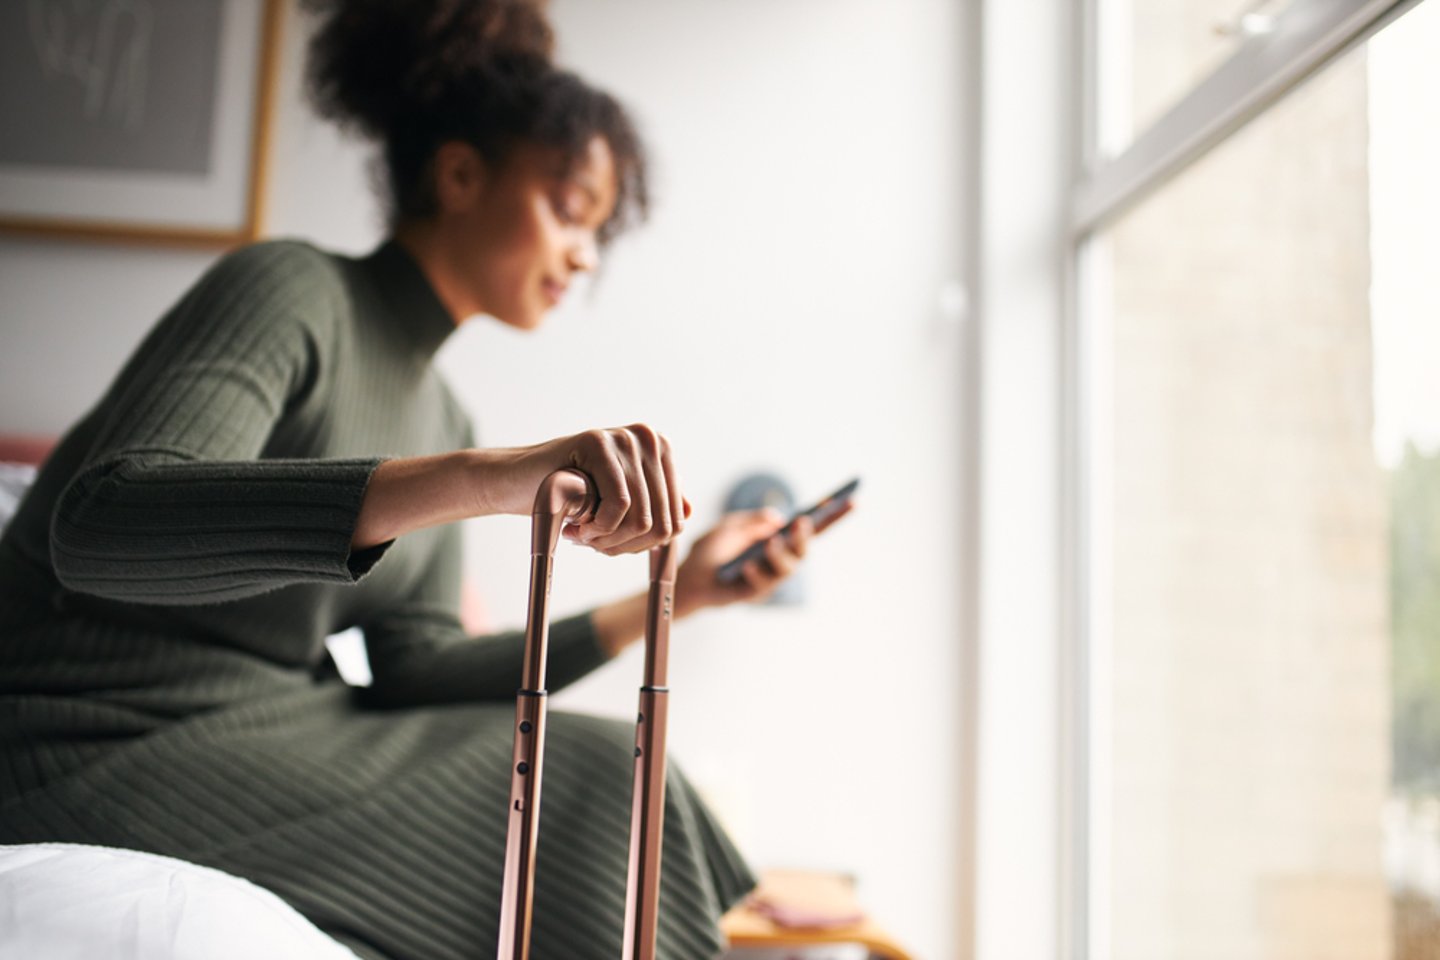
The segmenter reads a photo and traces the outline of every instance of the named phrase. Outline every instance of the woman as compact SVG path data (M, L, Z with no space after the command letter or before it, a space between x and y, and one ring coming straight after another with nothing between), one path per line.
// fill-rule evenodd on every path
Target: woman
M356 0L317 4L322 19L311 49L311 85L323 112L382 141L395 229L377 252L356 261L294 242L261 243L225 257L159 322L98 405L58 446L0 545L0 842L73 841L148 850L216 867L269 887L362 957L475 957L494 953L520 636L465 637L458 622L460 518L529 511L539 479L563 465L586 470L600 490L600 511L566 535L606 554L645 550L679 532L688 513L666 438L645 426L597 430L517 449L475 449L468 421L430 362L455 325L482 313L523 329L538 325L577 274L595 270L603 244L645 211L645 168L638 138L617 102L550 64L550 28L532 6L510 2ZM610 957L621 944L633 736L629 724L551 715L533 947L538 958ZM662 957L712 957L722 946L715 919L753 883L747 868L680 775L669 784L659 946ZM677 578L677 615L767 593L804 554L809 528L774 544L736 589L715 584L717 564L777 526L772 517L732 519L696 544ZM601 664L643 632L643 607L639 596L552 625L549 688L555 691ZM352 692L326 671L325 636L352 625L364 629L374 684Z

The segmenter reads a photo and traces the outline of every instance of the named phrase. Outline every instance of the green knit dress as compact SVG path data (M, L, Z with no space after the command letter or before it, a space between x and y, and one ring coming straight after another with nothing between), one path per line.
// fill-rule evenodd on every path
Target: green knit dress
M63 439L0 541L0 842L69 841L151 851L218 868L268 887L360 956L372 958L489 958L495 953L521 635L467 637L458 620L462 549L456 525L417 532L357 555L348 546L368 479L382 457L426 455L473 445L470 423L431 363L454 324L413 260L393 242L358 261L289 241L257 244L225 257L170 311L133 356L98 406ZM549 721L533 941L536 960L617 957L621 947L633 753L631 725L555 712ZM667 792L659 945L661 958L712 958L723 946L715 920L754 883L745 865L684 778L673 772ZM605 662L588 615L551 625L549 688L555 691ZM374 682L364 691L344 686L329 666L324 637L355 625L364 632Z

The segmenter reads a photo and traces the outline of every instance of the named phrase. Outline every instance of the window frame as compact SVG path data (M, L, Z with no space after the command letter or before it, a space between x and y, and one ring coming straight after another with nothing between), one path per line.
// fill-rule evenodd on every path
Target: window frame
M1094 307L1099 273L1089 266L1102 230L1289 94L1294 88L1425 0L1295 0L1275 17L1272 30L1240 40L1231 56L1132 138L1124 150L1110 157L1101 151L1102 0L1072 0L1073 35L1068 91L1057 99L1077 117L1069 137L1071 175L1061 275L1065 293L1060 336L1063 354L1060 447L1062 514L1059 535L1062 625L1059 631L1060 754L1056 759L1060 814L1058 954L1067 960L1109 960L1109 941L1104 919L1108 893L1095 881L1096 849L1103 849L1107 823L1096 822L1096 769L1109 762L1095 735L1106 723L1100 691L1107 678L1093 666L1102 662L1107 641L1109 573L1105 561L1110 513L1108 486L1100 472L1107 470L1108 426L1095 415L1108 388L1103 317Z
M1228 59L1202 79L1150 125L1137 133L1124 151L1111 158L1100 153L1100 44L1101 0L1079 0L1082 46L1075 59L1082 71L1076 86L1083 91L1081 150L1070 218L1071 236L1078 240L1090 235L1180 172L1284 97L1299 84L1424 0L1294 0L1276 16L1272 31L1243 39Z

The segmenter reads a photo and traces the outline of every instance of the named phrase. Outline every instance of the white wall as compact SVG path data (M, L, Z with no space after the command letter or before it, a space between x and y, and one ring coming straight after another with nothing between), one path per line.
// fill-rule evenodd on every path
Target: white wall
M584 428L648 420L672 436L702 530L735 478L755 467L787 475L802 497L821 494L852 474L864 475L862 509L814 547L804 608L727 610L677 626L671 676L673 754L716 803L756 865L831 867L856 873L872 913L924 958L957 956L960 830L961 458L961 328L940 294L963 271L962 18L949 0L556 0L553 11L566 60L633 106L655 155L658 208L650 227L617 246L592 297L573 297L542 331L528 337L487 323L461 330L440 359L490 444L525 443ZM82 411L154 317L210 261L207 255L6 240L0 246L0 430L57 431ZM306 236L341 250L366 250L381 233L361 150L307 117L298 95L300 50L293 20L287 37L270 209L272 233ZM501 624L521 622L527 567L525 522L504 520L470 524L471 563ZM642 559L605 560L563 546L554 590L558 609L574 609L644 586ZM638 650L557 698L556 707L631 715L640 668Z

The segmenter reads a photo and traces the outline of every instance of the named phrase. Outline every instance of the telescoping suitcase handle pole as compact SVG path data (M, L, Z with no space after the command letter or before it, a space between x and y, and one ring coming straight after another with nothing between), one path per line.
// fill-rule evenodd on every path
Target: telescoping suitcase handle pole
M655 953L665 794L666 738L669 693L667 686L669 632L673 609L676 562L673 541L650 550L650 582L646 616L644 680L640 689L636 739L623 960L653 960Z
M521 687L517 692L516 723L508 814L509 819L497 960L528 960L533 903L535 857L538 834L546 708L545 671L548 649L548 609L553 556L563 523L590 515L598 504L587 477L578 471L565 469L551 474L540 485L532 515L531 578ZM668 647L676 565L671 543L650 551L650 590L647 608L645 668L637 725L626 914L623 960L654 960L664 806Z

